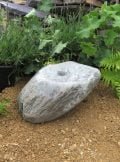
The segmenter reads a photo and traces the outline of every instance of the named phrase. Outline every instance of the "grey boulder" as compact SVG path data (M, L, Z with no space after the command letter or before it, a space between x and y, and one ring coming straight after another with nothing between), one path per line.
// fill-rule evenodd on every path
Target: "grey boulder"
M44 122L53 120L63 115L72 109L88 96L88 95L98 83L101 75L99 70L96 68L70 61L62 63L47 66L38 71L36 75L28 82L22 90L20 94L18 99L19 101L19 109L22 114L23 118L27 121L34 123L42 123Z

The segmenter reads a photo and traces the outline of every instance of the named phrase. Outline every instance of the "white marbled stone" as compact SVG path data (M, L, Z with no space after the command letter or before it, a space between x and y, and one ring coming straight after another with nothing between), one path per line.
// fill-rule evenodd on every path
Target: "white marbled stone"
M96 68L70 61L62 63L47 66L38 71L36 75L28 82L22 90L19 96L19 109L22 114L23 118L27 121L34 123L42 123L44 122L53 120L63 115L72 109L77 105L84 99L85 99L97 84L99 81L101 76L100 71Z

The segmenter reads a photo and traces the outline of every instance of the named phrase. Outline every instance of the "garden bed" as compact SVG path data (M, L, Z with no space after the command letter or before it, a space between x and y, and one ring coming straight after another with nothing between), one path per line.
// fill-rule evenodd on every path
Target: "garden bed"
M120 104L119 100L115 98L113 92L108 88L104 86L100 83L90 96L75 109L63 117L57 120L48 123L42 124L32 124L24 121L18 112L18 106L16 100L20 91L24 85L27 81L29 80L25 79L18 82L15 87L5 89L0 95L0 100L5 99L9 100L9 104L7 108L9 112L7 116L0 116L0 162L10 161L15 162L19 161L22 162L28 161L26 162L110 162L108 161L116 162L120 162Z

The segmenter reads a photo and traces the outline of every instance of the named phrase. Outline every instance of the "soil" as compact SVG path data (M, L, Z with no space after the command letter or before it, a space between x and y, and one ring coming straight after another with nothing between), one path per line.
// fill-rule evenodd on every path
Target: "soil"
M18 111L17 98L20 91L27 81L28 80L22 80L17 83L14 87L5 89L0 95L0 99L10 99L10 104L6 107L9 112L7 116L0 116L0 162L120 162L120 100L116 99L114 95L110 89L104 86L100 83L87 99L83 101L80 105L70 112L63 117L53 121L43 124L32 124L24 121Z

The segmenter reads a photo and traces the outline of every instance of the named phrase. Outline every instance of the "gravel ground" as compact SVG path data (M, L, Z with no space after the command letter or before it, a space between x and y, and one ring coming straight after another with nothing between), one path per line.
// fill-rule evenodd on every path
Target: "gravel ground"
M6 116L0 118L0 162L64 162L120 162L120 101L115 98L112 92L109 88L105 87L101 84L90 94L88 98L77 107L63 117L57 120L48 123L42 124L32 124L24 121L18 112L18 107L16 99L21 89L27 81L25 80L18 82L15 87L5 89L0 95L0 100L5 98L10 100L10 104L6 107L10 113Z
M5 99L9 99L10 103L7 108L9 112L8 116L0 117L0 162L120 162L120 101L115 98L114 95L110 89L100 84L98 86L88 98L72 111L67 114L63 117L57 120L48 123L42 124L32 124L24 121L18 112L18 107L16 99L21 89L27 81L25 80L18 82L15 87L9 88L3 91L0 95L0 100ZM19 0L13 0L16 2Z

